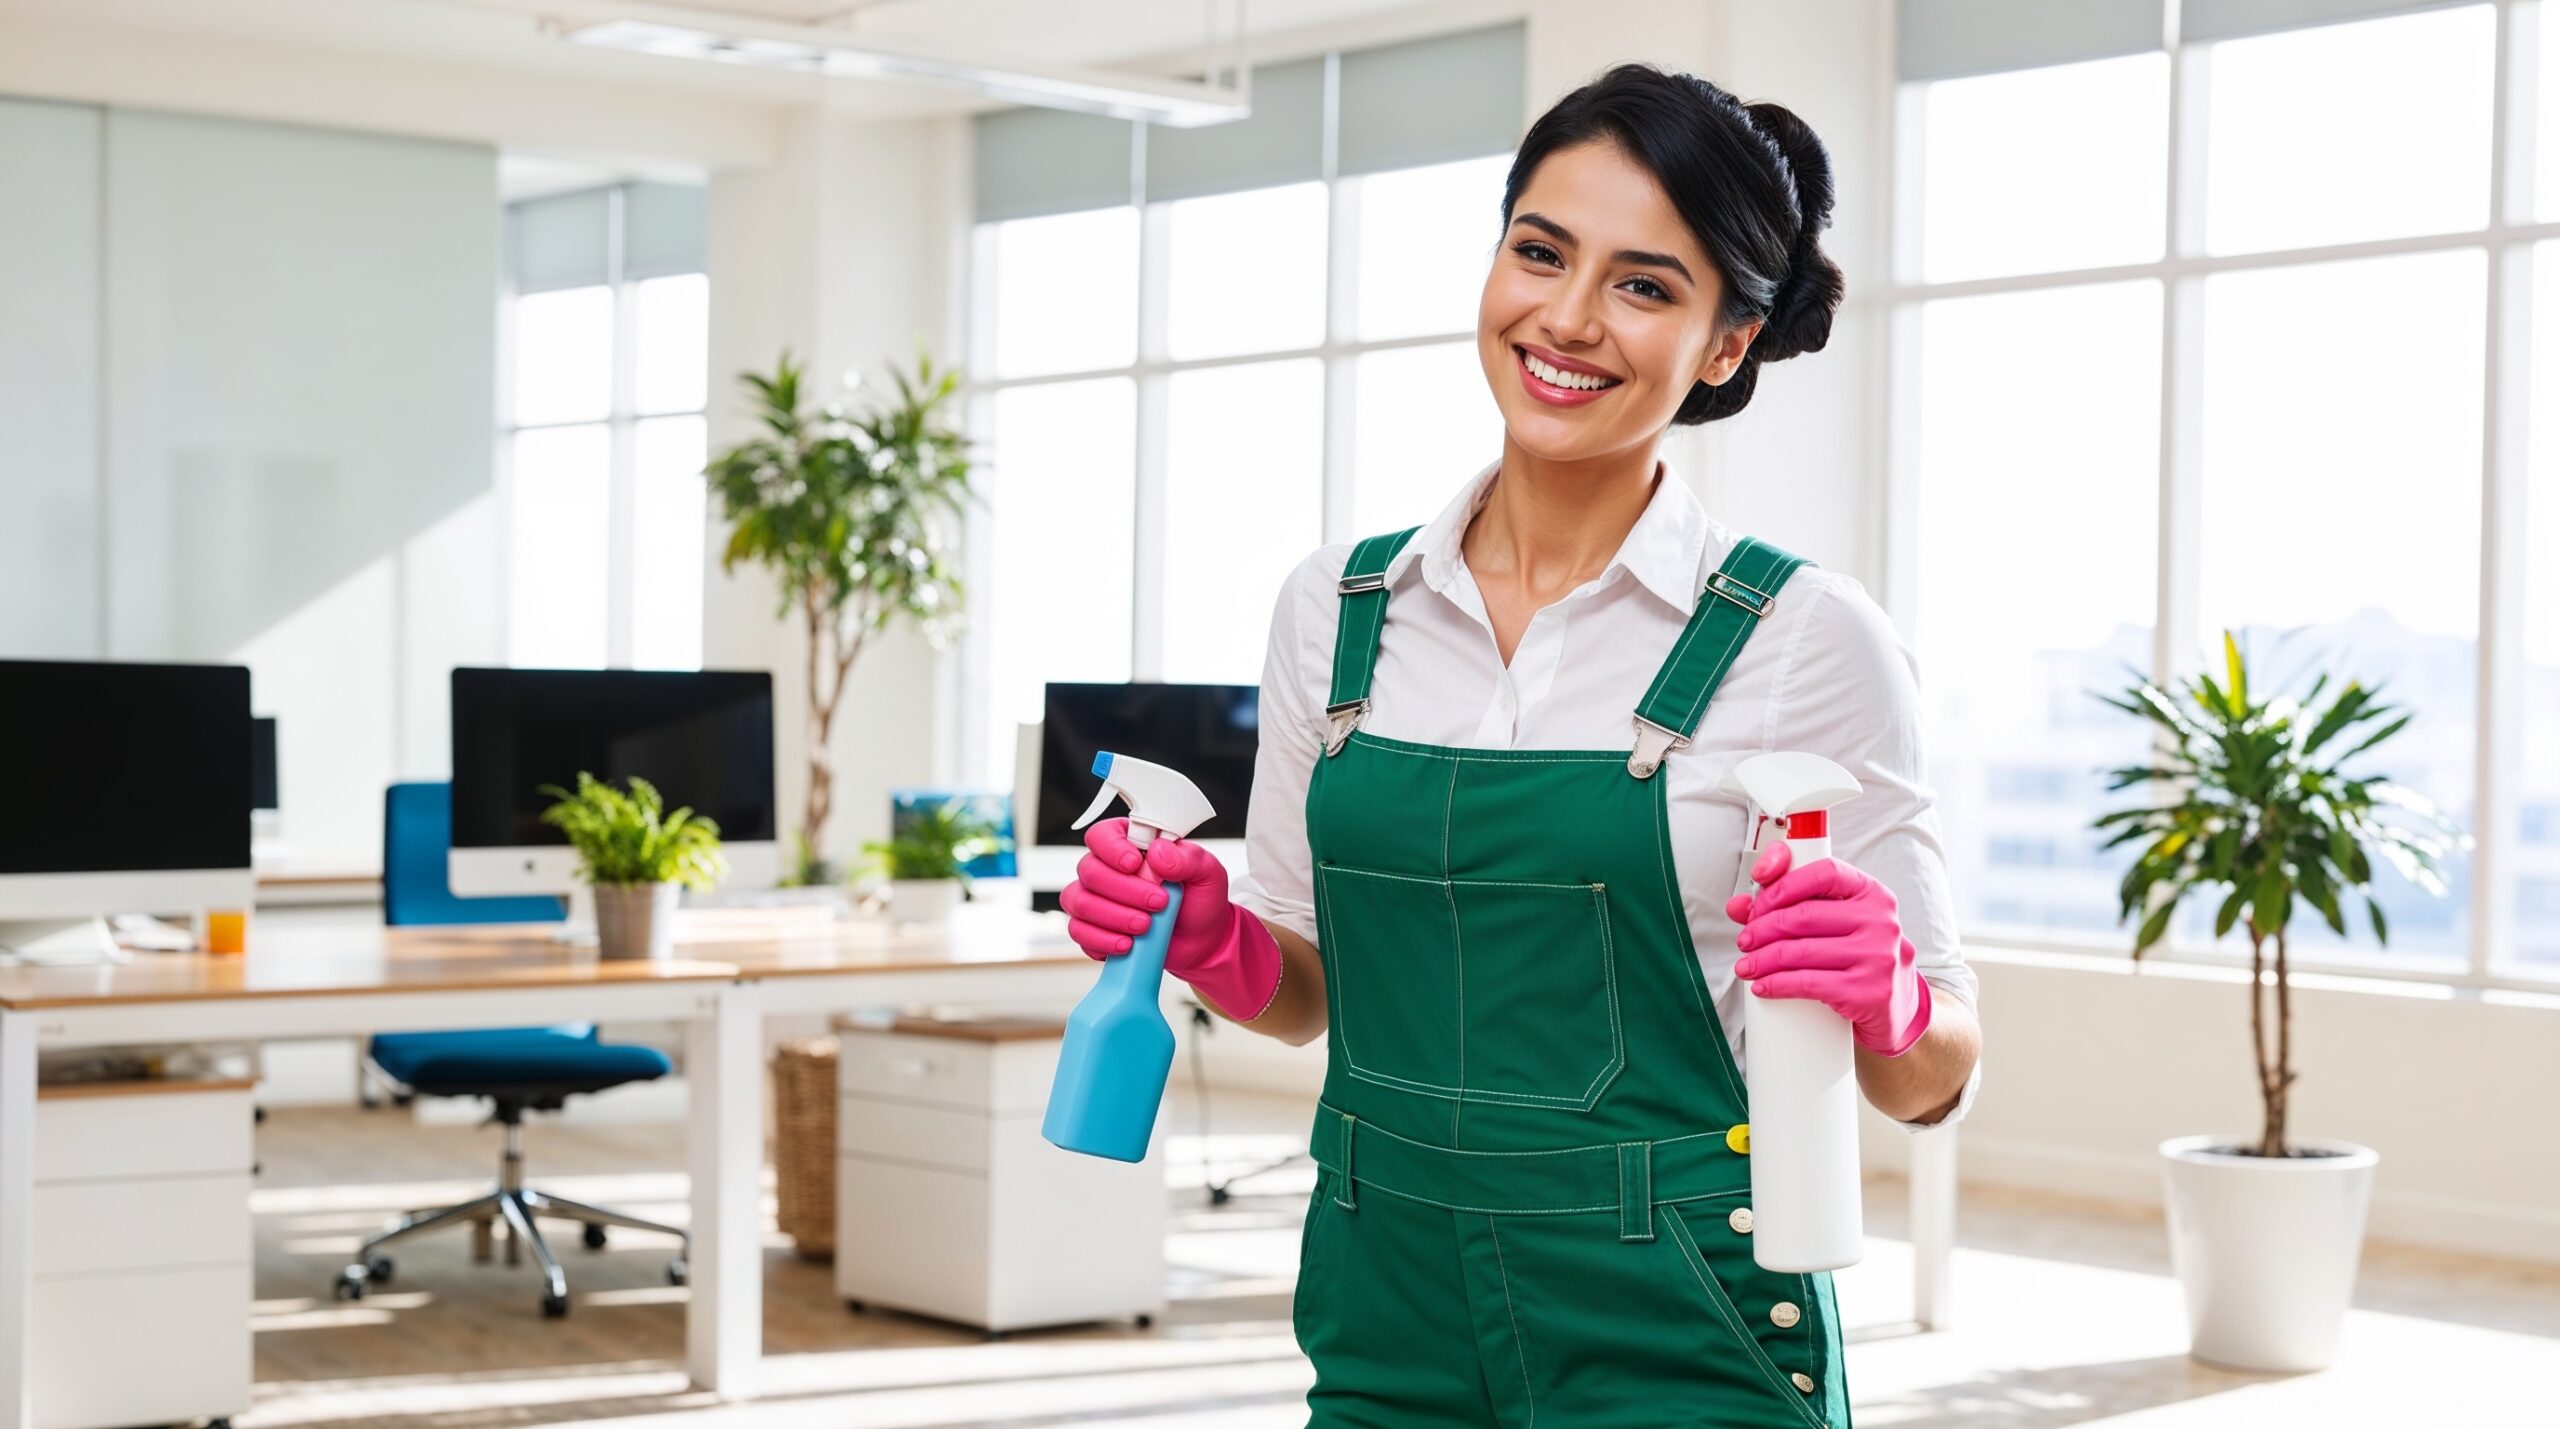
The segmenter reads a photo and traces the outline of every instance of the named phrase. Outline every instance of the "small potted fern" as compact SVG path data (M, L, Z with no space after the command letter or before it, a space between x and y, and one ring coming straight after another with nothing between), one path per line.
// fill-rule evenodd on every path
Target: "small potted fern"
M728 872L715 822L683 806L667 813L658 790L645 778L630 776L628 793L581 770L575 792L556 785L540 786L557 801L542 812L542 821L562 830L580 858L582 875L593 888L600 957L607 959L668 959L671 955L674 918L679 888L709 889Z
M931 925L946 921L970 882L962 867L984 854L1001 852L1012 845L990 822L959 800L917 807L891 839L864 843L868 869L889 879L891 917L895 922Z
M2375 942L2387 944L2387 925L2369 884L2379 863L2441 898L2440 859L2471 841L2421 796L2376 774L2348 774L2341 766L2394 736L2414 717L2380 701L2375 690L2350 679L2320 706L2325 673L2301 696L2253 700L2238 643L2225 631L2226 680L2198 672L2167 692L2144 679L2108 703L2156 726L2152 761L2113 771L2111 791L2150 781L2157 799L2098 818L2096 828L2117 830L2104 846L2136 843L2139 855L2120 883L2121 921L2141 915L2132 955L2137 959L2167 936L2174 911L2190 892L2219 896L2213 937L2243 929L2249 945L2250 1033L2263 1120L2257 1135L2186 1135L2161 1142L2172 1263L2184 1287L2194 1356L2211 1363L2257 1370L2312 1371L2331 1361L2355 1277L2377 1153L2357 1143L2291 1135L2287 1121L2293 1083L2288 929L2299 900L2339 936L2347 935L2347 895L2359 893Z

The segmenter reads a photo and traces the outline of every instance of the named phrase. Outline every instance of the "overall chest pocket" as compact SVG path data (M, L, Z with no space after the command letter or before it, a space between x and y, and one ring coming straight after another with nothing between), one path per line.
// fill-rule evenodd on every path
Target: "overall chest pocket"
M1588 1112L1625 1061L1607 888L1601 883L1448 879L1375 871L1326 862L1317 871L1333 1030L1351 1074L1380 1085L1451 1099Z

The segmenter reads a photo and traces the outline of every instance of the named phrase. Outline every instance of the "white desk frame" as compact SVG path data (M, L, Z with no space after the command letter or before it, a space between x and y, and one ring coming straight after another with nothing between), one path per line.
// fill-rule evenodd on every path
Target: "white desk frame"
M0 1429L31 1429L29 1358L32 1281L32 1194L38 1051L125 1043L364 1036L368 1033L530 1025L573 1020L676 1022L683 1028L688 1097L687 1159L692 1178L686 1365L694 1385L733 1400L753 1396L762 1349L763 991L778 984L787 1008L807 1006L799 992L805 984L825 984L835 1006L996 998L1070 1002L1091 986L1089 967L989 962L939 968L762 980L641 981L499 989L417 989L273 996L192 996L176 1000L0 1010Z

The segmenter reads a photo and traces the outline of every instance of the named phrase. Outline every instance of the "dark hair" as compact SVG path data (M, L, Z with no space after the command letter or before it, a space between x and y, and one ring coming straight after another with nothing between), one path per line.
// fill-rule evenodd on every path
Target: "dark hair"
M1697 383L1672 420L1691 426L1738 413L1752 397L1759 365L1823 349L1844 291L1843 273L1817 241L1830 221L1835 196L1829 155L1818 136L1795 114L1772 102L1744 104L1723 88L1695 76L1627 62L1565 96L1531 126L1510 168L1503 199L1503 221L1507 230L1519 197L1542 160L1561 149L1596 140L1613 141L1658 180L1723 277L1720 326L1766 319L1737 370L1721 386Z

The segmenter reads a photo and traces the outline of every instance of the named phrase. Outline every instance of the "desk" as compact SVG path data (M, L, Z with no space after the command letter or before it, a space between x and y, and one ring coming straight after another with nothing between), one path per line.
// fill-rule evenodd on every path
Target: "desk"
M121 966L0 968L0 1429L27 1427L33 1131L38 1050L137 1042L359 1036L370 1033L596 1020L674 1021L683 1027L688 1098L687 1159L693 1183L686 1367L697 1385L733 1398L752 1394L761 1345L762 1017L769 1001L747 968L788 988L769 1000L775 1010L943 1000L1070 1002L1092 984L1092 963L1049 924L1000 909L963 920L949 934L897 933L856 924L777 937L709 920L666 962L601 962L590 948L557 943L543 926L396 929L284 925L254 928L247 955L147 954ZM970 949L964 958L947 951L951 940Z

